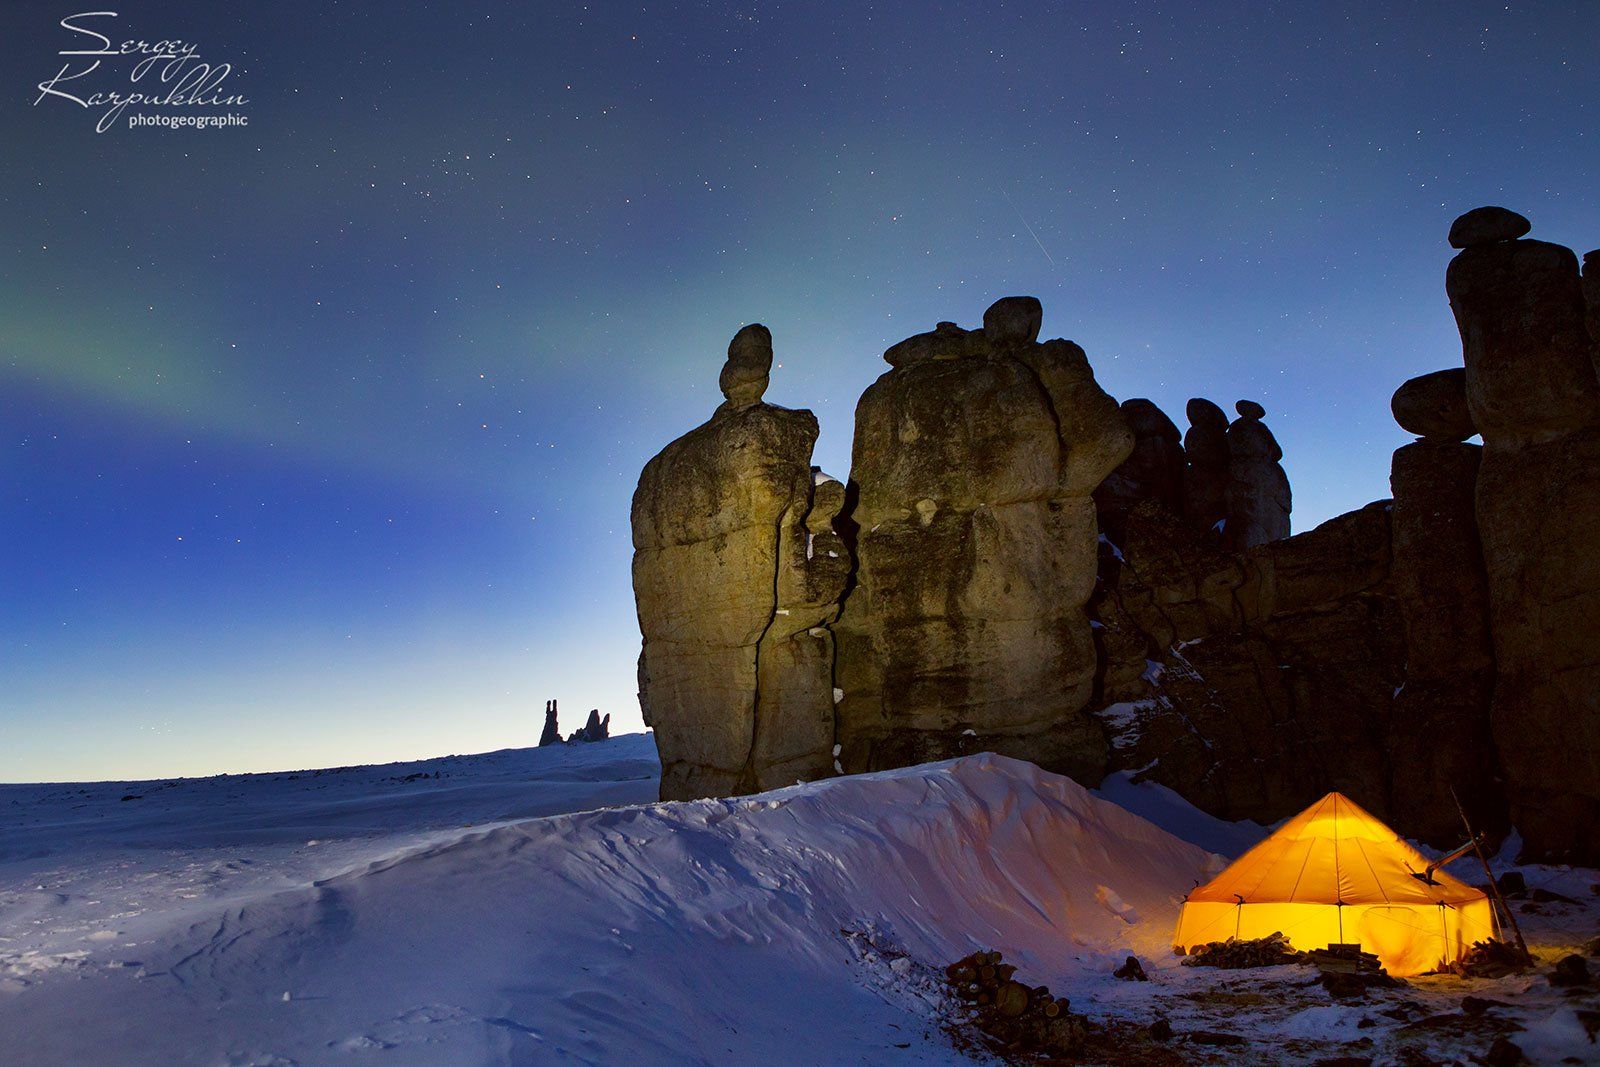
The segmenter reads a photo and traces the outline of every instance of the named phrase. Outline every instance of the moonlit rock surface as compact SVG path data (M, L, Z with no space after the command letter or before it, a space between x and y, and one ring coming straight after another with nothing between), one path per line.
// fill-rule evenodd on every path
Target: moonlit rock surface
M1103 736L1084 710L1093 692L1097 655L1084 607L1095 586L1097 521L1091 492L1129 454L1134 438L1115 401L1100 388L1083 350L1066 339L1037 343L1039 303L1031 297L1007 297L990 306L980 331L945 323L890 348L884 357L893 367L866 390L857 405L851 479L859 494L851 514L858 566L839 621L836 679L845 691L836 722L844 769L854 771L906 765L988 749L1018 756L1096 782L1106 761Z

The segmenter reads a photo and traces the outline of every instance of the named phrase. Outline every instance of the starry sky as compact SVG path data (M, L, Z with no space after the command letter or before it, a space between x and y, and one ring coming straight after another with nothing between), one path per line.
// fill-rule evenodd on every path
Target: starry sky
M1450 219L1474 205L1499 202L1531 217L1535 236L1586 249L1600 243L1600 6L1591 2L1369 4L782 2L127 3L93 25L117 40L192 41L245 104L145 110L248 115L247 127L94 129L102 111L35 91L92 40L57 23L93 5L11 0L0 17L0 130L0 781L138 778L386 761L535 743L546 697L560 698L567 730L592 706L638 729L628 507L640 467L661 445L710 416L727 339L747 321L770 326L778 357L768 401L815 410L823 424L817 463L846 475L855 398L883 370L883 348L944 318L975 326L993 298L1024 292L1044 301L1046 333L1082 343L1111 394L1152 398L1177 419L1188 396L1263 401L1294 486L1297 531L1386 494L1389 453L1407 439L1387 414L1390 392L1406 377L1460 361L1443 287ZM117 56L74 86L129 90L133 57Z

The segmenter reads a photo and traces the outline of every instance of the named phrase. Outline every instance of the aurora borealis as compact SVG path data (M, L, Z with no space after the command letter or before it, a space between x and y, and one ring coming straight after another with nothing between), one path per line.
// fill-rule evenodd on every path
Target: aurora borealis
M1501 202L1534 220L1534 236L1586 249L1600 240L1597 205L1600 9L1589 3L1278 6L1145 4L141 4L117 16L129 36L188 39L232 71L250 125L226 130L94 128L94 118L30 88L56 71L73 7L29 0L6 7L0 177L0 780L127 778L371 762L534 743L545 698L559 697L570 728L592 706L637 729L627 503L644 459L711 413L726 340L750 320L771 327L778 356L769 401L815 409L824 426L817 462L846 475L853 405L892 342L947 318L971 325L996 296L1029 292L1044 301L1046 334L1078 340L1113 395L1150 397L1177 419L1190 395L1262 400L1294 485L1296 530L1386 494L1389 452L1408 438L1389 418L1388 395L1405 377L1460 362L1442 289L1449 220L1474 205Z

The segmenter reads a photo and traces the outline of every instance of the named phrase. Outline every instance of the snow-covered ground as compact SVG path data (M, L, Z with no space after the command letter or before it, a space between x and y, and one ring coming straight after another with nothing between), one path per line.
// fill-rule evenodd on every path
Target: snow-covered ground
M640 734L605 742L374 767L154 783L0 787L0 1059L5 1064L612 1063L814 1064L967 1062L946 1037L934 969L978 947L1002 949L1029 983L1045 983L1093 1018L1242 1034L1251 1044L1225 1049L1178 1040L1158 1050L1172 1062L1295 1062L1348 1054L1396 1063L1409 1047L1443 1062L1483 1054L1494 1034L1459 1013L1463 993L1513 1003L1489 1012L1529 1028L1515 1039L1543 1062L1597 1060L1580 1012L1596 1008L1593 992L1569 998L1538 974L1485 983L1435 977L1349 1005L1333 1002L1301 968L1221 973L1177 966L1168 942L1182 894L1223 862L1208 849L1237 852L1263 830L1209 819L1166 791L1113 779L1101 797L1022 762L987 756L805 785L738 800L657 804L653 740ZM1529 879L1581 902L1540 905L1526 918L1546 954L1600 933L1594 872L1526 869ZM1116 982L1109 972L1130 953L1146 961L1150 983Z

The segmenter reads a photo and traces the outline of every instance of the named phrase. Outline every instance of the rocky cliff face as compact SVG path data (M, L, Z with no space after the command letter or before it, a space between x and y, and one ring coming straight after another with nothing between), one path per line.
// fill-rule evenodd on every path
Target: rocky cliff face
M838 724L842 764L848 771L890 767L985 750L1019 755L1087 780L1097 780L1104 762L1104 736L1086 711L1098 660L1083 606L1094 586L1097 527L1091 492L1125 456L1134 442L1113 400L1098 387L1083 351L1069 341L1038 342L1042 310L1033 298L1009 298L991 306L979 331L946 323L894 346L884 355L892 368L865 392L858 406L851 478L860 493L851 518L857 530L857 578L840 623Z
M1418 438L1393 454L1392 497L1289 537L1290 487L1262 405L1242 399L1233 423L1208 399L1190 400L1185 435L1148 399L1115 403L1097 384L1082 349L1064 340L1038 342L1042 310L1031 297L997 301L978 330L943 323L886 351L890 369L860 399L849 489L810 468L815 419L760 403L772 354L759 326L736 336L722 380L727 404L648 464L634 501L635 581L642 632L641 698L663 754L665 798L740 792L831 773L904 765L987 749L1026 758L1093 785L1109 767L1156 779L1217 816L1273 821L1338 788L1409 834L1441 846L1460 843L1455 791L1480 829L1520 828L1530 859L1600 860L1600 554L1591 531L1600 509L1600 259L1529 239L1526 219L1489 207L1457 219L1447 286L1464 345L1465 365L1405 381L1391 403L1397 421Z
M1393 577L1405 635L1405 680L1390 709L1390 758L1395 767L1392 803L1407 815L1413 834L1441 843L1464 833L1451 794L1458 795L1474 826L1498 832L1506 827L1507 808L1488 714L1494 681L1494 660L1489 628L1488 583L1475 515L1475 493L1482 448L1463 441L1476 432L1467 406L1464 370L1457 368L1412 378L1396 391L1391 406L1398 423L1420 439L1395 451L1391 468Z
M1304 534L1235 552L1203 543L1175 517L1152 501L1135 510L1102 608L1102 623L1138 640L1122 642L1130 649L1143 645L1143 685L1107 694L1119 699L1100 712L1113 739L1114 765L1168 785L1199 806L1223 817L1273 821L1335 788L1386 809L1390 787L1383 711L1403 679L1404 641L1391 583L1390 520L1386 501L1332 520Z
M1591 860L1600 854L1600 654L1595 621L1600 615L1600 437L1600 380L1596 374L1597 347L1586 322L1588 311L1576 256L1565 247L1522 238L1528 221L1502 208L1475 211L1476 225L1451 238L1461 251L1448 267L1447 290L1463 343L1468 408L1485 444L1475 489L1475 510L1487 574L1495 668L1493 727L1516 821L1532 856Z

